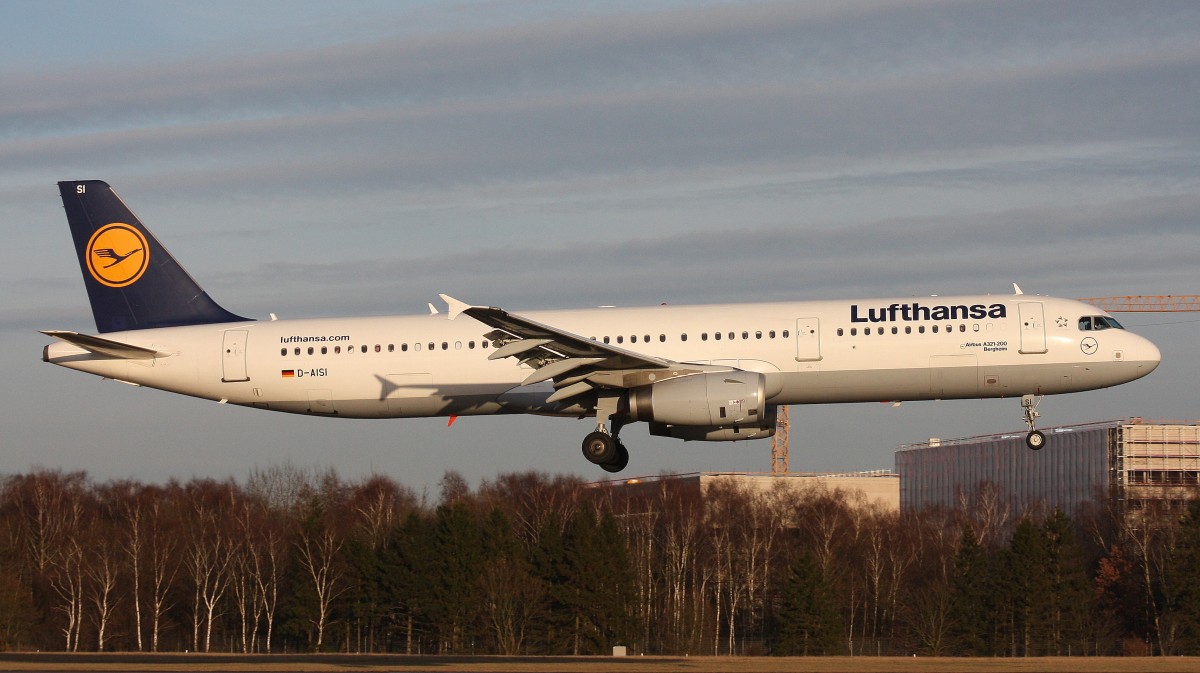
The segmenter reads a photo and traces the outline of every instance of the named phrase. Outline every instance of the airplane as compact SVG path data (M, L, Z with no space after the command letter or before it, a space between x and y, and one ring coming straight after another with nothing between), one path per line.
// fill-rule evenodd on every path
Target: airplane
M517 313L443 296L445 314L430 304L426 315L285 320L244 318L219 306L191 277L104 181L58 182L98 334L48 329L43 361L117 381L263 410L343 418L399 418L523 414L596 419L581 445L584 458L611 473L626 469L630 454L618 435L625 424L646 422L651 435L694 441L750 440L774 435L779 405L1021 397L1029 449L1041 450L1047 437L1034 426L1042 396L1110 387L1140 378L1157 368L1161 352L1149 340L1126 330L1110 314L1078 301L1023 293L1015 283L1013 294L560 310Z

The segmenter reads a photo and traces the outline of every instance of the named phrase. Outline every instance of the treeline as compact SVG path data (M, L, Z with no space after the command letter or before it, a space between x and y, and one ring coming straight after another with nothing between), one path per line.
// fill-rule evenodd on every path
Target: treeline
M284 466L254 472L244 482L203 480L157 485L128 481L94 483L83 474L42 471L7 477L0 484L0 643L5 649L264 652L326 651L415 653L607 654L615 644L649 654L910 654L1012 656L1200 653L1200 507L1120 515L1105 504L1088 508L1074 520L1060 513L1015 512L995 488L984 484L955 508L899 515L838 491L780 483L768 492L749 490L733 480L715 480L702 496L695 481L665 479L632 486L596 486L536 473L502 475L473 489L458 474L447 473L436 501L379 476L347 483L333 473Z

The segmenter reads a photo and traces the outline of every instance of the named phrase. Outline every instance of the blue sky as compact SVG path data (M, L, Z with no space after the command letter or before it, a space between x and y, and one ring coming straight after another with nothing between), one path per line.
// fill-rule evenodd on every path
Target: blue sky
M1196 293L1200 216L1200 6L1172 2L546 3L498 2L318 3L11 2L0 4L0 354L0 473L38 466L86 470L98 478L243 477L250 468L281 462L334 466L349 477L380 471L420 489L454 468L474 482L503 471L535 469L600 477L578 454L588 421L526 418L388 421L335 421L260 413L109 383L40 363L40 329L93 329L54 183L64 178L108 180L218 302L242 315L299 317L423 312L439 292L514 310L564 307L1009 292L1016 281L1028 292L1070 297ZM793 408L793 466L807 471L890 468L894 446L923 439L1021 429L1016 400ZM1161 344L1165 363L1151 377L1120 388L1047 400L1041 408L1049 425L1122 417L1197 418L1193 315L1122 315L1125 323ZM769 469L769 443L686 444L649 437L636 425L622 434L634 454L628 472Z

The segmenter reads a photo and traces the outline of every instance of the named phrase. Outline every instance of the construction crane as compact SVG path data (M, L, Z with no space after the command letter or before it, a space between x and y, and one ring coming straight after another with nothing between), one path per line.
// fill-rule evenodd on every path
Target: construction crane
M1117 296L1079 299L1077 300L1109 312L1193 312L1200 311L1200 295L1136 295L1134 296Z
M1200 312L1200 295L1137 295L1082 298L1079 301L1111 313L1156 312ZM784 474L789 472L790 429L789 407L783 405L777 410L776 431L772 438L771 453L772 474Z

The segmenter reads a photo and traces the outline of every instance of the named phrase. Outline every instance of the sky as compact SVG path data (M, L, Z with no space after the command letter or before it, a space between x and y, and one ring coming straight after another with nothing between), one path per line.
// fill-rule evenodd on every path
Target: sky
M476 484L502 472L543 471L599 479L609 476L583 460L579 446L593 421L526 417L393 420L333 420L262 412L108 382L40 362L44 328L95 331L55 183L67 179L107 180L219 304L240 315L289 318L424 313L439 293L515 311L552 308L1013 292L1071 297L1200 293L1200 5L1189 2L458 2L11 2L0 3L0 462L0 474L41 468L87 471L95 480L224 478L279 464L333 468L350 480L378 473L429 493L450 469ZM1023 429L1018 399L793 407L790 466L803 472L891 469L898 444ZM1108 390L1048 398L1040 408L1044 427L1118 418L1195 419L1199 314L1121 314L1126 326L1159 344L1164 363L1146 379ZM640 423L621 432L632 458L624 475L770 470L770 442L686 443L649 436Z

